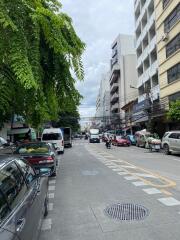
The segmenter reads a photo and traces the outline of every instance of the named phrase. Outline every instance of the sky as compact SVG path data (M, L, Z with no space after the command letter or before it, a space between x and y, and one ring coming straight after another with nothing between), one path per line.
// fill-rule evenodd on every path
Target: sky
M126 34L134 34L134 23L133 6L134 0L64 0L60 0L63 5L62 10L68 14L72 19L75 30L81 39L86 45L86 49L83 55L83 61L85 73L85 77L84 82L77 82L76 86L84 98L80 107L79 110L81 116L84 120L88 117L95 115L95 111L96 99L98 92L99 87L102 76L108 72L110 68L111 46L112 43L118 35L119 33Z

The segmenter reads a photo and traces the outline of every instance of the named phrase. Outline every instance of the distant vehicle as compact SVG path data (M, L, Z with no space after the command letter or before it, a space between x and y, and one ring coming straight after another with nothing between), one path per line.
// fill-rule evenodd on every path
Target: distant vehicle
M152 135L151 133L146 131L147 130L141 130L143 131L139 131L135 133L136 142L136 146L139 147L143 147L145 148L148 144L148 139L149 137L153 137L153 133Z
M166 155L170 154L174 152L176 152L180 153L180 131L170 131L165 133L162 139L162 147L164 151L164 152Z
M72 147L72 132L70 127L63 127L65 128L61 128L63 134L64 140L64 147Z
M132 145L136 145L136 140L134 135L128 135L126 136L127 140L129 140L131 144Z
M56 167L58 164L58 160L57 158L55 149L51 143L37 142L34 142L30 143L26 143L21 145L16 149L14 153L17 154L18 154L30 164L33 166L37 173L38 173L41 168L49 168L50 170L50 175L52 176L56 176Z
M57 152L62 154L64 153L64 142L62 130L59 128L47 128L49 129L44 129L42 134L41 141L46 142L53 143L55 147Z
M123 136L114 136L114 138L112 140L112 144L116 146L130 146L131 144L129 140L127 140L127 138Z
M24 141L25 140L32 141L36 141L37 139L36 133L35 129L26 127L21 127L19 128L13 128L9 130L8 131L8 135L11 141L11 142L16 143L20 143Z
M89 132L90 132L89 141L91 143L100 143L99 133L99 129L90 129Z
M30 165L15 157L10 157L0 156L0 240L38 240L41 229L41 224L43 219L48 213L48 181L49 169L41 169L40 174L36 174L33 169Z

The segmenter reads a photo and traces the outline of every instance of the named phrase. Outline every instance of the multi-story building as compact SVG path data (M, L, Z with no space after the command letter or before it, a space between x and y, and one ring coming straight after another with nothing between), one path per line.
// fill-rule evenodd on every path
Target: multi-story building
M111 116L112 124L116 127L121 127L125 126L125 114L122 107L130 101L137 97L137 90L130 87L132 86L137 86L137 82L136 59L134 41L134 37L130 35L126 35L120 34L115 40L112 45L111 71L110 78L110 88Z
M100 84L98 95L96 101L96 113L95 118L96 116L96 121L97 125L105 127L104 126L107 124L109 124L110 112L110 99L109 82L109 72L102 76L102 78Z
M159 102L160 89L159 84L158 70L157 49L157 41L155 21L155 13L154 0L134 0L135 24L136 46L137 64L138 82L137 86L138 90L138 103L140 107L137 106L137 109L139 109L139 117L137 122L143 125L148 122L149 118L148 114L145 110L147 104L150 104L158 106ZM156 112L158 116L158 107L156 107Z
M154 0L155 4L156 22L157 47L157 53L159 65L159 76L160 94L161 102L166 104L167 109L170 102L180 98L180 4L179 0Z

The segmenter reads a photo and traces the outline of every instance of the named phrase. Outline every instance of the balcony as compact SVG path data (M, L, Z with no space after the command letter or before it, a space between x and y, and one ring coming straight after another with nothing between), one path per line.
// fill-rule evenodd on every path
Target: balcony
M119 85L118 83L114 83L111 85L110 92L112 94L118 89Z
M147 98L146 93L143 94L138 97L138 103L142 102L143 101Z
M111 106L111 112L114 112L118 110L119 109L119 105L120 104L116 103L115 104Z
M118 65L114 66L112 70L112 74L110 79L110 83L111 85L116 82L117 82L120 75L120 70L118 66L116 66Z
M151 77L157 73L158 69L158 61L156 60L151 66L149 70L149 76Z
M157 85L151 89L151 99L154 101L158 99L159 97L160 89L159 85Z
M111 103L115 103L119 98L119 95L116 93L114 93L111 98Z

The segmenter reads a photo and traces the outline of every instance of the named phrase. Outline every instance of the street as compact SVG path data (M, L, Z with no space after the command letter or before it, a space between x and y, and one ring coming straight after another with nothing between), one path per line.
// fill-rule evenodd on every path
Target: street
M110 150L105 148L104 143L96 144L90 144L84 140L75 140L72 148L67 148L64 155L60 155L58 173L56 178L50 178L49 185L49 213L42 225L40 240L127 240L179 240L180 232L179 224L180 220L180 157L177 155L166 155L154 152L150 153L148 149L138 148L134 146L126 147L112 147ZM108 215L112 213L112 217ZM123 212L116 212L121 210Z

